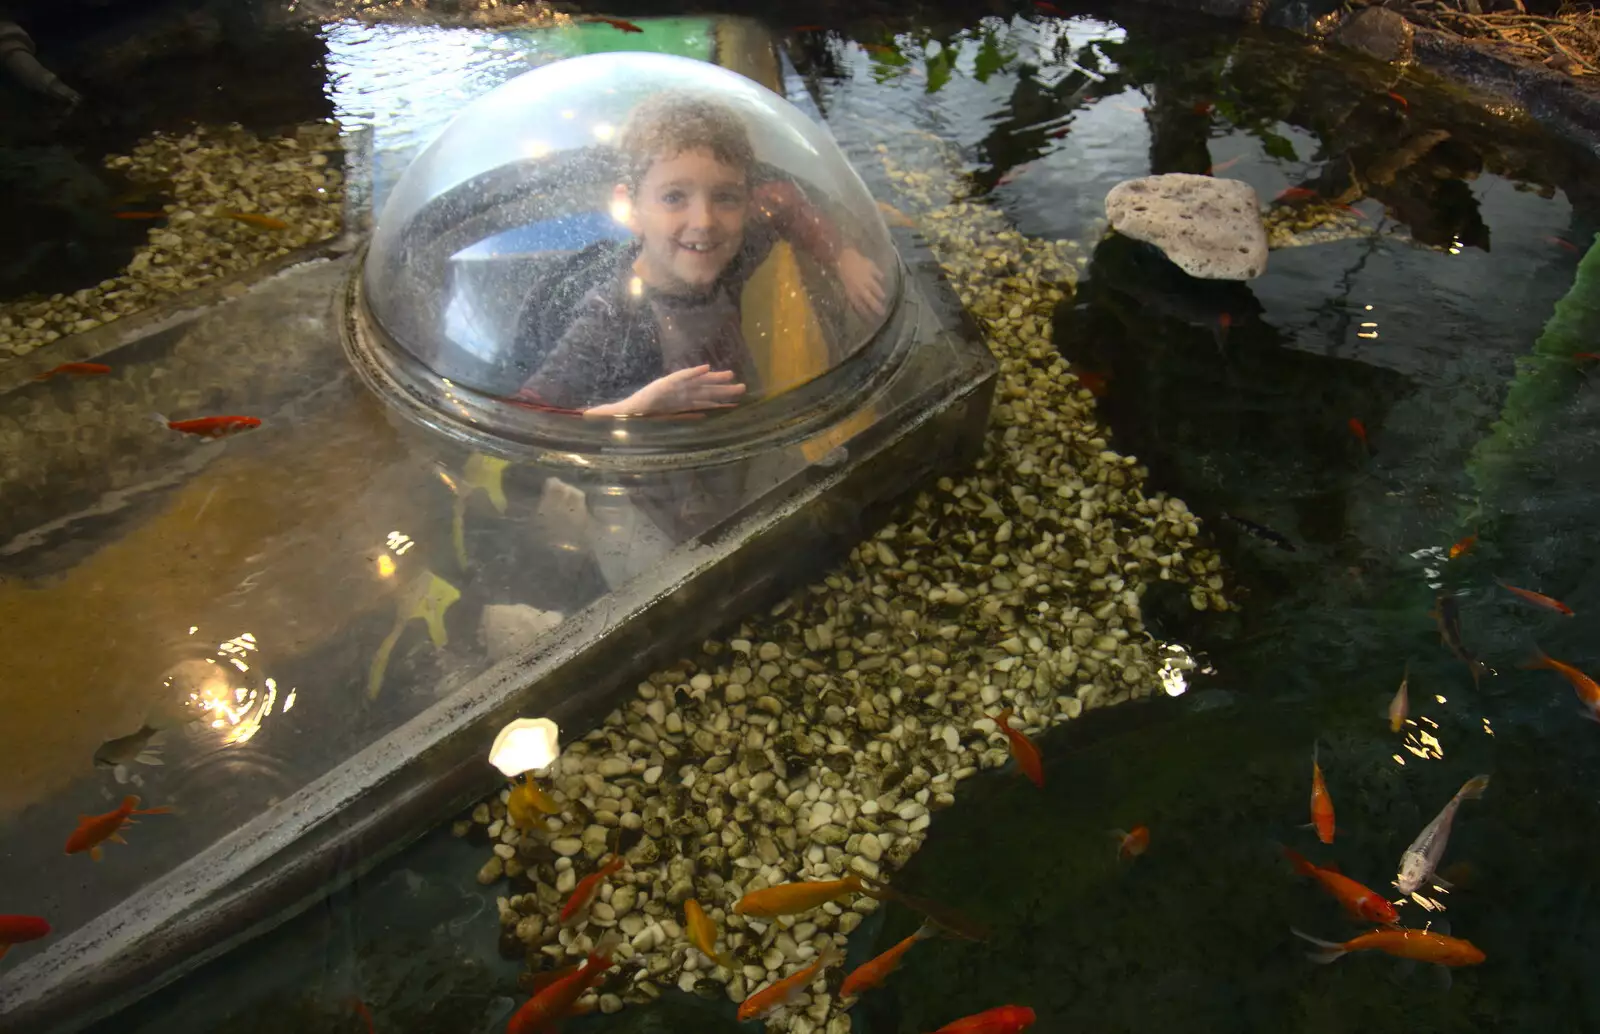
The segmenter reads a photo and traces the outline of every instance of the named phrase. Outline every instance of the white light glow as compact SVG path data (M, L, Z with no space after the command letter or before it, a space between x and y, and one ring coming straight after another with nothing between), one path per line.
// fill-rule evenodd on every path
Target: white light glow
M504 727L496 738L489 753L489 761L509 779L527 772L547 768L559 755L559 728L550 718L518 719Z

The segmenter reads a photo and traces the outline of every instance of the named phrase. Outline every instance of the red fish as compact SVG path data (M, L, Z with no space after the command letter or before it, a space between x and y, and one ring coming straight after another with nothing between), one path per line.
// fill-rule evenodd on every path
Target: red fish
M1195 115L1204 116L1209 116L1213 111L1213 104L1208 101L1203 101L1194 103L1192 110Z
M1372 452L1367 430L1364 424L1360 419L1352 417L1346 423L1351 432L1361 444L1365 452Z
M1311 199L1320 196L1317 192L1308 188L1300 187L1289 187L1275 198L1274 202L1298 201Z
M1035 6L1039 11L1056 16L1064 16L1064 12L1060 8L1046 0L1035 0Z
M1214 165L1208 168L1207 173L1213 175L1231 168L1241 160L1242 156L1235 156L1235 157Z
M376 1034L376 1028L373 1017L365 1002L358 997L351 998L352 1006L358 1017L362 1019L366 1030L370 1034Z
M822 971L840 960L842 956L837 947L830 941L815 962L791 975L777 981L747 997L738 1009L737 1018L741 1023L754 1018L763 1017L777 1009L787 1005L805 991Z
M227 218L265 229L276 230L283 230L288 228L288 223L276 218L255 213L226 212L222 214Z
M1533 604L1567 616L1574 616L1573 610L1560 601L1543 594L1509 585L1496 577L1496 582L1504 589Z
M138 796L130 795L125 797L118 808L98 816L79 815L79 824L66 842L65 853L69 855L88 851L94 861L102 859L102 844L108 840L119 843L126 843L119 834L122 830L133 823L132 816L167 814L173 812L170 807L136 810L141 800Z
M1393 905L1381 895L1344 876L1334 867L1320 868L1293 850L1285 847L1281 850L1298 874L1315 879L1355 919L1385 924L1398 923L1398 915Z
M1563 675L1573 687L1580 700L1588 709L1588 717L1600 721L1600 684L1572 665L1551 658L1542 651L1536 648L1536 657L1525 666L1533 668L1547 668Z
M169 218L165 212L143 211L123 211L114 213L113 218L124 220L152 220Z
M859 995L865 991L879 986L898 966L907 952L916 944L937 934L939 928L929 919L919 929L883 953L853 970L845 979L839 991L841 997Z
M1333 844L1335 833L1335 821L1334 810L1318 760L1317 748L1314 744L1313 761L1313 785L1310 801L1311 821L1320 841L1325 844Z
M1073 365L1071 371L1082 386L1088 390L1097 398L1103 397L1108 393L1110 378L1108 374L1086 369Z
M594 15L586 18L587 22L605 24L624 33L643 33L643 29L635 24L625 20L604 16Z
M1455 559L1466 553L1470 552L1475 547L1478 537L1476 533L1472 533L1465 536L1452 545L1449 550L1449 559Z
M1070 132L1070 127L1064 127L1051 131L1048 135L1050 139L1059 140L1066 138Z
M581 967L561 969L508 1020L506 1034L546 1034L560 1021L572 1013L577 1000L599 981L612 964L610 956L619 938L610 934L589 954Z
M0 959L4 956L12 945L33 941L47 936L51 930L49 923L41 917L22 915L0 915Z
M874 43L863 43L861 45L865 51L871 54L879 56L886 56L898 53L898 49L884 44Z
M1400 105L1404 109L1409 109L1409 103L1405 97L1398 93L1393 91L1388 91L1386 96Z
M1009 709L1005 709L993 719L1009 741L1012 754L1023 774L1042 790L1044 786L1044 777L1042 767L1042 760L1039 750L1025 734L1010 727L1009 722L1014 713Z
M1111 834L1119 839L1118 856L1124 860L1130 860L1143 854L1147 850L1150 840L1150 833L1147 827L1143 825L1137 825L1131 831L1113 830Z
M1547 242L1574 253L1578 253L1582 250L1574 243L1558 236L1547 236L1542 238Z
M1600 353L1590 352L1578 352L1573 355L1574 359L1582 361L1600 361Z
M1031 1026L1037 1020L1034 1011L1029 1007L1013 1005L1004 1005L958 1020L939 1029L935 1034L1018 1034Z
M1447 966L1467 966L1482 963L1485 959L1484 953L1470 942L1425 930L1390 928L1368 932L1343 943L1325 941L1294 930L1296 935L1318 946L1319 950L1308 954L1312 961L1323 964L1330 963L1352 951L1377 950L1398 957Z
M581 920L586 917L589 908L599 891L602 883L627 865L626 859L620 856L613 856L611 860L603 865L595 872L579 881L560 914L560 922L565 925Z
M259 418L244 416L217 416L175 421L168 420L158 414L157 419L170 429L184 433L213 439L221 438L234 433L259 427L262 422Z
M90 376L107 374L111 372L111 367L103 364L90 362L70 362L61 364L36 376L35 381L44 381L58 375Z

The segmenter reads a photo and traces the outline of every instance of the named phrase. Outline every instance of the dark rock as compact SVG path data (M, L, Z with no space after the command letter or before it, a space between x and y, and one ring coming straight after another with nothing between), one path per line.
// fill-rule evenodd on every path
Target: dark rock
M1384 8L1367 7L1341 25L1332 33L1332 40L1339 45L1358 51L1384 62L1408 61L1412 56L1413 26L1400 15Z

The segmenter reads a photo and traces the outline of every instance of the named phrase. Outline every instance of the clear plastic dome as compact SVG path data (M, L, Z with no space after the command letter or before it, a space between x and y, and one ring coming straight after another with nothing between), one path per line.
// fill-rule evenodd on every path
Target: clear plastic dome
M608 53L558 61L510 81L466 107L403 175L380 214L357 287L357 354L367 374L380 371L422 416L526 441L627 440L611 417L669 449L695 423L694 442L735 439L767 418L788 421L870 381L888 358L904 272L876 203L826 130L785 99L737 73L688 58L648 53Z

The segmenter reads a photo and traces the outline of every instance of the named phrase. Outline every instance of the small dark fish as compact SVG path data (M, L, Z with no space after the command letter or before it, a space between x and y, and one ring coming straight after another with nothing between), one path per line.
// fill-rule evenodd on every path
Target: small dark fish
M121 220L156 220L169 218L166 213L153 211L123 211L114 213L112 217Z
M1271 543L1286 551L1297 552L1296 546L1283 534L1271 528L1253 521L1226 513L1222 513L1222 519L1234 524L1252 536Z
M591 23L604 24L625 33L643 33L643 29L635 24L625 20L605 16L593 15L583 20Z
M67 375L86 376L101 375L110 373L112 368L104 364L88 362L71 362L61 364L36 376L34 380L43 381L58 375Z
M1298 201L1312 199L1320 196L1316 191L1303 187L1289 187L1274 199L1274 202Z
M809 24L807 25L799 25L791 27L791 31L797 33L808 33L825 31L825 27L820 25Z
M1398 93L1390 90L1386 95L1390 99L1396 102L1404 109L1409 110L1409 102L1405 97Z
M1441 592L1436 598L1436 608L1430 613L1435 619L1440 630L1441 640L1459 660L1466 664L1476 686L1480 685L1481 675L1487 668L1462 642L1459 608L1453 597Z
M158 733L157 729L147 724L134 733L105 742L96 751L93 758L95 766L114 770L119 783L126 782L128 766L135 763L158 766L163 764L159 756L159 750L150 746L152 740Z

